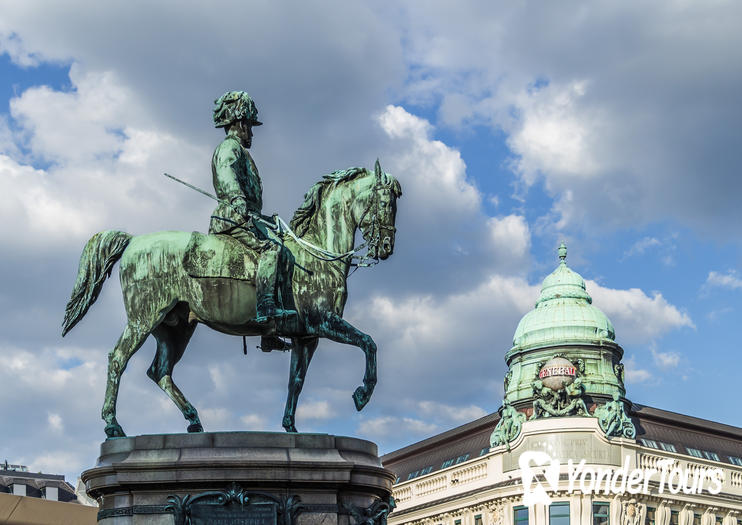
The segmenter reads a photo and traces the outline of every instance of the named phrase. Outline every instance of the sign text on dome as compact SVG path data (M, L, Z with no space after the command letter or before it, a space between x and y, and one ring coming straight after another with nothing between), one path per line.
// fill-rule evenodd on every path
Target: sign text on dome
M557 376L576 376L576 367L572 366L557 365L553 366L544 366L539 372L539 379L543 379L548 377Z

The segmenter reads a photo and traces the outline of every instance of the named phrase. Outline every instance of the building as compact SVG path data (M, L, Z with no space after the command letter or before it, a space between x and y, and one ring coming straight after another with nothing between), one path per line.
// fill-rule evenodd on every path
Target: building
M536 307L522 318L515 332L512 348L504 355L509 369L504 380L504 401L498 412L383 456L381 462L398 476L393 492L397 507L389 518L389 525L742 525L742 429L629 402L624 385L623 354L610 321L592 302L581 276L566 266L566 246L559 248L560 264L544 281Z
M79 525L97 523L97 507L82 505L78 502L75 489L65 479L63 475L57 475L29 472L28 468L22 465L12 465L7 462L0 464L0 524L62 524Z

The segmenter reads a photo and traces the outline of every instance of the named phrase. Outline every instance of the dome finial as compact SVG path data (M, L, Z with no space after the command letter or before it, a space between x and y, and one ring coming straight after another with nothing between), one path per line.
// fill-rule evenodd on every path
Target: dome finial
M566 264L565 261L567 254L567 247L565 243L563 242L562 241L558 249L558 254L560 261L562 264Z

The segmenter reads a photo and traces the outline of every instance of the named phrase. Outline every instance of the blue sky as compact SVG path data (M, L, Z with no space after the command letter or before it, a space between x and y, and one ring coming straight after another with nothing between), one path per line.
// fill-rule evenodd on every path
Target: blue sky
M300 402L299 430L358 435L375 440L384 453L498 409L501 401L504 362L518 319L534 305L541 280L556 266L556 246L565 239L571 267L583 275L595 304L611 318L625 353L628 397L636 402L742 427L742 413L735 399L738 326L742 293L740 250L741 71L729 64L740 64L739 4L641 3L521 3L503 6L485 2L327 3L317 9L301 3L230 3L222 11L173 3L105 5L91 11L83 1L60 5L41 2L0 7L0 268L0 415L4 432L0 459L74 477L94 462L104 430L98 414L103 397L106 356L124 324L118 281L113 277L83 322L62 340L58 331L84 243L94 232L115 227L136 234L165 229L206 230L212 203L162 178L164 170L208 188L210 154L221 138L210 122L211 101L228 89L247 89L255 98L264 126L256 130L252 151L264 182L264 210L289 218L312 183L329 171L355 165L371 167L376 158L402 182L396 252L390 260L352 276L346 318L374 337L379 347L379 383L370 406L356 414L350 396L363 375L360 351L325 342L313 361ZM200 327L175 373L176 381L199 410L207 430L280 430L289 357L253 351L243 358L240 341ZM168 399L144 374L155 348L149 341L132 360L122 382L118 419L129 434L184 431L186 423Z

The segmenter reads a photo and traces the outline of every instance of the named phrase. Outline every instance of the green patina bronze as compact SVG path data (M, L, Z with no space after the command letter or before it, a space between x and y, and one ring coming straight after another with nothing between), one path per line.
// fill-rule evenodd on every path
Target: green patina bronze
M614 394L612 401L600 406L596 409L594 414L598 421L601 428L607 436L613 436L624 437L632 439L636 437L636 428L630 417L626 414L623 401L621 401L618 394Z
M525 422L526 418L525 414L517 410L508 403L504 402L500 410L500 419L493 432L490 437L490 447L494 447L506 445L510 450L509 443L518 437L521 431L523 422Z
M310 189L287 230L280 221L261 216L262 186L248 149L252 136L251 126L259 125L255 105L245 92L229 92L216 101L214 120L228 135L216 149L212 162L212 174L219 204L212 216L209 235L187 232L160 232L137 236L114 230L95 233L83 250L76 282L64 316L63 336L80 321L97 297L114 264L120 260L120 278L128 323L109 357L106 393L102 413L108 438L126 435L116 419L116 404L120 380L130 358L151 334L157 341L156 355L147 373L176 404L190 424L188 431L203 431L197 411L172 380L172 373L199 322L223 333L246 336L262 336L264 349L283 347L280 337L290 338L291 360L287 398L282 425L288 432L295 432L296 405L309 364L321 337L361 348L366 358L363 382L352 395L358 411L369 402L377 380L376 346L372 338L342 319L347 293L346 281L351 266L356 230L361 230L370 258L384 260L394 252L396 201L401 195L400 182L382 171L378 161L373 171L357 167L328 174Z
M540 296L534 308L522 318L515 332L512 347L505 355L508 368L504 381L505 390L502 418L492 435L493 442L504 444L513 440L519 434L500 430L517 428L504 418L513 419L512 412L528 413L530 420L548 417L591 416L589 408L596 407L592 415L598 418L601 428L610 436L634 437L635 429L624 409L625 390L624 381L623 350L615 341L615 331L609 319L593 304L582 277L566 265L567 249L563 242L558 249L559 266L543 280Z
M562 356L575 365L579 377L587 395L608 401L614 393L625 395L621 361L624 351L615 341L615 331L609 319L599 309L592 305L592 299L587 292L583 278L566 265L567 247L563 243L559 249L559 266L543 280L540 296L535 307L522 318L513 336L513 346L505 355L508 368L505 397L509 403L519 406L524 403L531 405L534 399L533 382L538 379L541 367L549 360L557 356Z

